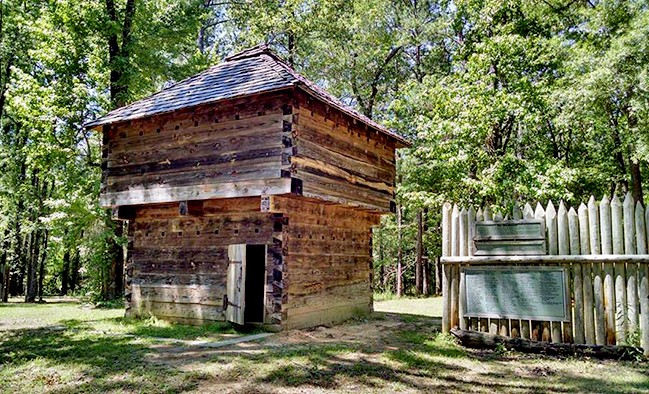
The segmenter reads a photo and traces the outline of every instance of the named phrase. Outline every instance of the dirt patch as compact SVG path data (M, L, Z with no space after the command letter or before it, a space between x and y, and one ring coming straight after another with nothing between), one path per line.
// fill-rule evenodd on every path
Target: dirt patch
M155 364L179 367L185 370L191 370L196 367L195 363L200 363L208 359L220 356L252 356L270 351L275 351L279 348L310 346L314 347L330 345L343 346L347 348L360 350L364 353L380 353L387 350L407 349L413 344L406 340L402 340L399 333L415 331L424 335L433 334L441 329L434 319L423 318L415 321L405 321L397 314L387 314L378 319L354 320L335 325L314 327L308 329L292 330L278 333L266 339L253 342L241 343L219 349L199 348L190 348L185 346L172 344L157 344L149 346L154 352L148 360Z

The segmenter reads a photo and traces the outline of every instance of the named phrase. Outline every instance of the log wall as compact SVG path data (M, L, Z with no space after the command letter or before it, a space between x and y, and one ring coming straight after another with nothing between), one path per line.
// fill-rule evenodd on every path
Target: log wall
M266 324L280 324L281 289L275 284L276 270L281 268L281 256L274 244L274 234L281 230L281 215L260 211L260 198L246 198L204 201L202 216L179 215L178 204L163 204L136 208L135 219L129 222L129 240L127 258L127 298L130 302L127 314L138 316L153 315L170 320L199 324L211 321L221 321L225 319L223 311L223 297L226 293L228 260L227 251L228 245L241 243L269 245L267 260L267 281Z
M294 100L292 124L285 124L286 128L292 131L292 144L295 148L291 163L292 176L301 181L302 195L326 201L345 204L388 213L393 208L395 177L395 155L396 141L361 124L302 93L296 92Z
M103 171L101 202L103 206L117 206L205 199L237 197L290 192L289 165L291 150L283 141L283 121L290 96L286 93L274 93L233 100L223 104L207 105L133 121L110 125L104 128Z
M452 326L535 340L600 345L639 343L649 356L649 256L647 252L647 225L649 214L639 202L635 203L629 192L623 202L615 195L611 201L605 196L599 203L593 198L576 209L560 204L557 210L551 201L545 208L538 203L535 210L528 204L521 210L518 206L509 214L494 212L489 208L476 210L445 204L443 208L443 232L442 247L444 308L443 313L443 330L448 332ZM464 318L461 301L463 297L460 271L462 267L485 264L503 266L560 266L567 270L570 284L571 322L551 322L505 319ZM545 224L547 255L537 256L507 256L473 257L472 234L476 221L496 221L510 219L541 219Z
M289 328L307 327L346 319L358 314L366 314L372 311L372 292L371 227L378 224L380 216L376 214L328 204L302 198L292 198L276 196L273 200L273 210L284 212L287 222L283 229L283 256L286 293L283 308L286 317L285 326Z

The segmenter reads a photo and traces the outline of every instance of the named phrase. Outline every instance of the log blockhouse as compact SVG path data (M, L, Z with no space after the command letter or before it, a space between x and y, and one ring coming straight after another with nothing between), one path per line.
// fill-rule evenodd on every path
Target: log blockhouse
M154 315L165 319L198 324L227 320L239 323L260 323L281 329L311 326L340 320L372 310L371 228L394 207L395 149L409 145L406 140L344 105L286 65L262 45L231 56L226 61L144 99L111 112L87 126L103 131L103 169L101 205L112 208L114 217L128 221L128 241L126 265L127 315Z

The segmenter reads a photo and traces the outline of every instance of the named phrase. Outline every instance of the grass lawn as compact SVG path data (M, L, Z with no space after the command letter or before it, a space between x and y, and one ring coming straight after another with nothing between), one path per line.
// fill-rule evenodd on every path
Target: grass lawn
M442 315L442 297L435 297L433 298L411 298L395 299L379 300L375 301L374 307L375 311L380 312L403 314L405 313L420 316L426 316L441 319Z
M238 333L226 324L203 328L169 324L154 320L135 321L121 318L122 309L93 309L74 302L50 303L43 305L0 304L0 393L36 393L117 392L171 393L178 392L214 393L312 393L345 392L363 393L476 392L482 393L503 392L523 393L566 392L589 392L649 393L649 365L645 362L624 362L550 358L508 353L470 351L457 346L452 339L438 333L439 300L434 299L406 299L377 302L375 316L369 319L352 321L339 325L277 334L261 342L250 342L217 349L208 349L146 339L145 336L168 337L183 339L210 338L215 340ZM120 336L120 332L138 336Z

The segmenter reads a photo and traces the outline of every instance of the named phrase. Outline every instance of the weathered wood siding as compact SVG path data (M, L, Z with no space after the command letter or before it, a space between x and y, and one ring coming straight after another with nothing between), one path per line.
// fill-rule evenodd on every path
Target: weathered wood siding
M137 205L141 204L286 193L290 192L290 181L288 171L291 150L282 139L284 113L290 109L288 92L253 96L230 101L224 104L208 105L104 127L103 172L101 202L103 206Z
M285 316L283 323L287 328L307 327L347 319L357 313L370 313L372 306L371 276L372 272L371 249L371 227L378 223L380 216L376 214L299 198L279 197L273 197L273 210L282 212L288 224L283 227L284 283L287 287L282 308Z
M373 130L334 109L297 91L294 97L291 124L284 123L284 128L292 131L292 143L294 147L291 168L292 176L301 181L301 191L303 196L383 212L390 212L394 198L395 170L395 140Z
M274 313L280 306L282 293L278 286L273 286L275 265L281 265L281 256L274 247L273 236L278 230L275 223L282 220L280 215L260 211L260 198L251 197L234 199L210 200L204 202L202 216L180 216L178 210L178 204L164 204L139 207L134 220L129 222L129 241L127 259L127 298L130 302L130 309L126 312L133 315L154 315L166 319L199 324L204 322L224 320L223 297L226 293L228 258L228 245L243 243L269 245L267 259L267 280L266 323L279 324L280 315Z

